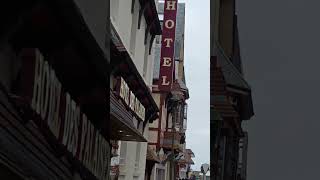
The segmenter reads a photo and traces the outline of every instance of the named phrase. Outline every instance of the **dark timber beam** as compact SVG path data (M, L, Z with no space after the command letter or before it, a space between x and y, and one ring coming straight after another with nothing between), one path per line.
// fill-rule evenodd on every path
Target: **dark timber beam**
M149 56L151 53L152 45L155 38L155 36L153 33L150 40L149 49Z
M141 22L142 16L144 13L144 12L146 9L150 4L149 0L147 3L146 3L142 6L141 7L139 11L139 16L138 25L138 29L140 29Z
M132 15L134 13L135 1L136 0L132 0L131 11Z
M153 26L155 22L155 19L154 19L151 24L147 25L147 27L145 31L144 45L145 44L146 45L148 37L148 32L149 34L150 30Z

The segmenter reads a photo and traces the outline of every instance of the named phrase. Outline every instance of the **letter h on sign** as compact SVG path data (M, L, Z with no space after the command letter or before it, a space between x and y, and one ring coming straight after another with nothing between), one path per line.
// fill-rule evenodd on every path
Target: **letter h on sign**
M173 61L174 57L174 44L175 36L176 22L177 4L177 0L165 0L164 7L164 24L162 34L162 43L161 48L160 65L159 82L159 86L158 86L160 91L170 91L172 86L174 70L174 65Z

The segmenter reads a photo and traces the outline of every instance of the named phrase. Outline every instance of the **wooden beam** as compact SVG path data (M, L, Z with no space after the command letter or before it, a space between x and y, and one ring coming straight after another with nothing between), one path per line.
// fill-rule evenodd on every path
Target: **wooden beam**
M133 14L134 13L135 1L136 0L132 0L131 9L131 13Z
M146 46L148 35L148 34L153 26L155 22L155 19L154 19L151 24L147 25L147 27L145 31L145 36L144 43Z
M153 33L150 40L149 49L149 56L151 53L152 45L155 38L155 36Z
M138 27L138 29L140 29L142 14L143 16L144 12L149 5L151 3L149 1L142 6L141 7L139 11Z

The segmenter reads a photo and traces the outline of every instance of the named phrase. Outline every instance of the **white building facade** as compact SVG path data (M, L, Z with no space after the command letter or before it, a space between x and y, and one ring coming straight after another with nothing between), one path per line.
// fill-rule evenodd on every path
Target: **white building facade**
M154 18L150 12L154 12L157 16L156 9L158 2L153 0L146 0L142 1L138 0L110 0L110 18L112 27L120 38L123 45L123 51L127 51L135 67L151 93L151 88L153 79L154 55L155 34L153 29L156 29L156 23L158 22L160 28L158 17L156 16L157 19L150 22L150 19ZM111 167L118 167L118 174L112 179L127 180L145 180L145 171L148 139L149 123L146 119L146 123L142 134L146 142L138 142L133 139L130 141L116 141L117 147L114 151L115 157L112 158L111 163ZM115 175L115 173L111 171L111 175Z

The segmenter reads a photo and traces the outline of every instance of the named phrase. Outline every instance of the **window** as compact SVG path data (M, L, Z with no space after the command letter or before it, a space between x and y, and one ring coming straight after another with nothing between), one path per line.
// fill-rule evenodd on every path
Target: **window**
M138 142L137 144L136 153L135 168L138 169L139 167L140 154L141 148L141 144Z
M161 37L162 36L158 35L156 37L156 44L160 44L161 42Z
M184 115L184 105L180 103L175 108L175 109L173 113L174 113L174 116L175 120L174 118L175 123L175 127L180 129L180 127L182 127L183 120L184 118L183 119Z
M111 0L110 3L110 7L112 7L110 10L111 18L115 21L118 15L119 5L119 0Z
M163 21L164 17L164 15L163 14L159 14L159 16L158 16L160 21Z
M137 4L135 4L132 15L131 33L130 36L130 52L133 56L135 53L136 37L136 35L138 27L138 8L137 10L138 6L137 1L134 2Z
M162 30L163 28L162 29L163 26L163 20L160 20L160 25Z
M120 152L120 162L118 163L122 165L126 163L125 160L126 160L127 146L127 142L123 141L121 141Z
M187 129L187 119L184 119L183 122L183 130L186 131Z
M175 79L179 79L179 71L178 73L179 69L179 59L175 59L175 66L174 67L175 71L174 69L175 73L174 71L175 75Z
M184 106L184 119L187 119L187 111L188 105L186 103Z
M157 175L156 173L157 178L155 179L160 180L165 180L165 170L163 169L157 169Z
M147 43L145 45L145 52L144 57L143 72L143 76L146 80L147 73L148 61L149 53L148 48L149 40L148 36L149 38L150 36L149 37L147 33ZM152 46L152 44L149 45Z

